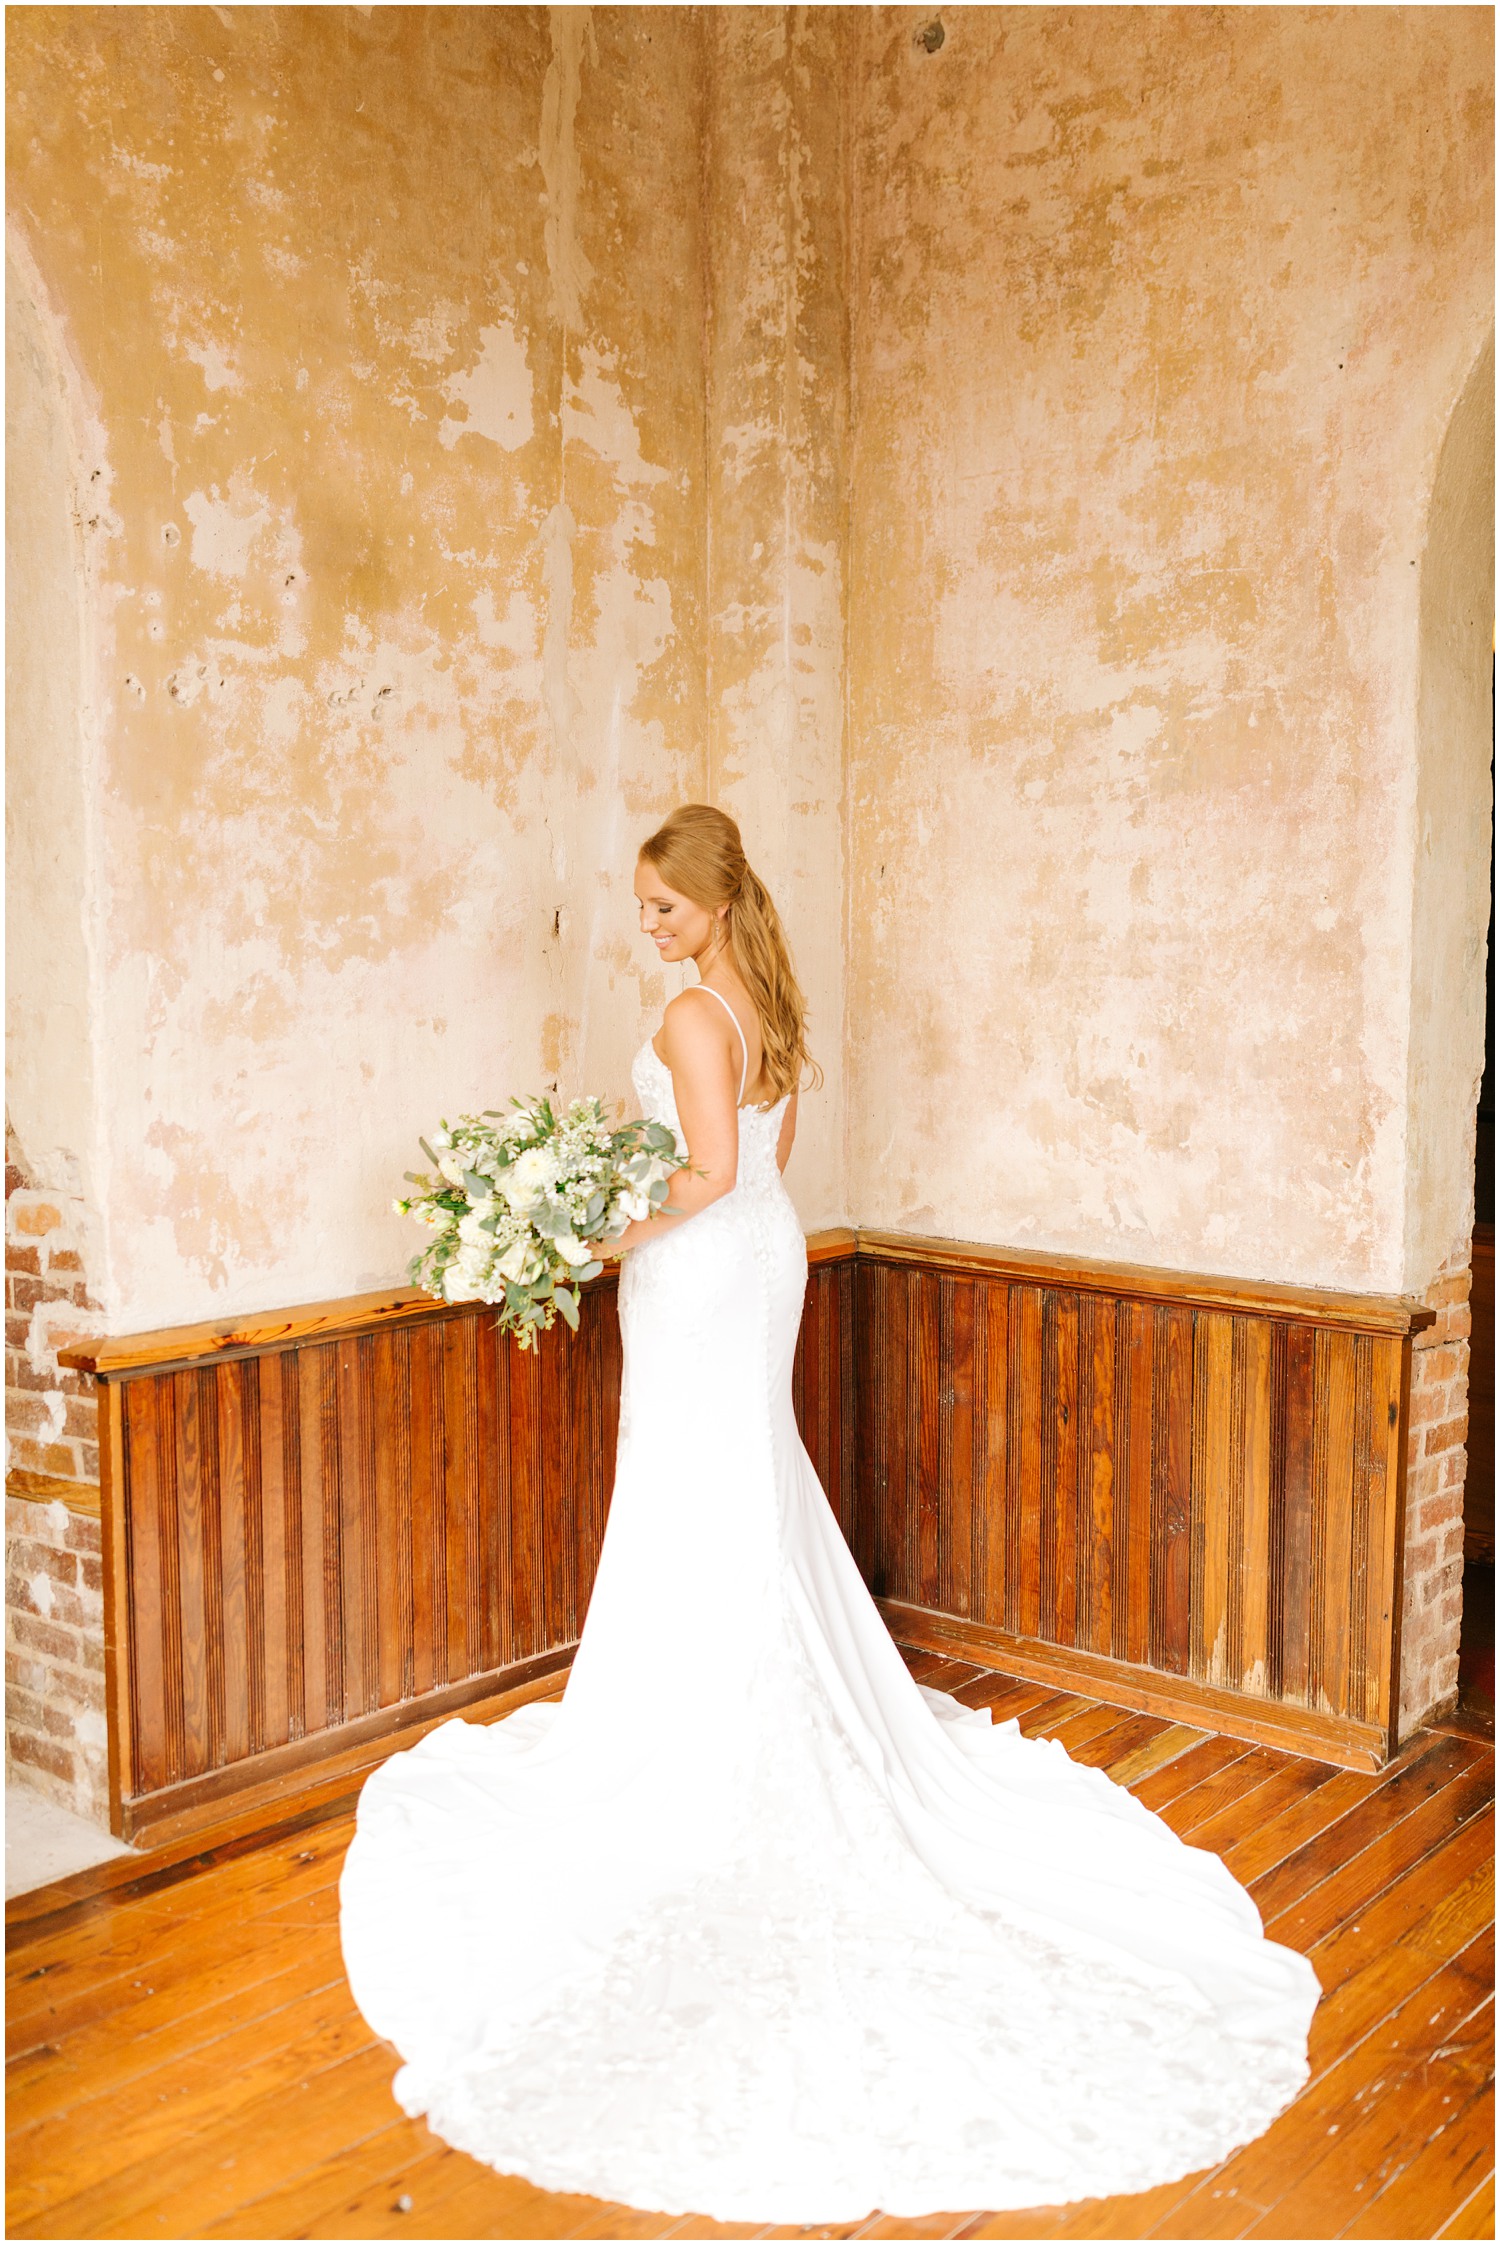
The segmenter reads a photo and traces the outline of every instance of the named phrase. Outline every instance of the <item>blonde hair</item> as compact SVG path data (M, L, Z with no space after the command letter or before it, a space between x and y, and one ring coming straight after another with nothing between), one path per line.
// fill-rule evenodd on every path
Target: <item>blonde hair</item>
M798 1088L806 1071L815 1087L823 1077L806 1044L806 1010L779 915L767 890L747 862L736 822L717 807L694 803L678 807L642 846L638 855L655 869L669 887L711 912L727 904L726 930L732 956L754 1004L761 1028L764 1070L772 1089L766 1107Z

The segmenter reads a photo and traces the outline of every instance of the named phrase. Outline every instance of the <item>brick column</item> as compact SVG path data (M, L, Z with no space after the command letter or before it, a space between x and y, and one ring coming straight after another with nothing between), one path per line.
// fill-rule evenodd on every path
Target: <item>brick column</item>
M101 1329L99 1308L89 1291L84 1261L84 1210L76 1198L36 1188L7 1125L6 1157L6 1682L6 1777L24 1782L94 1822L108 1821L97 1405L92 1378L60 1369L55 1352L70 1339Z
M1423 1720L1450 1707L1456 1697L1463 1590L1463 1504L1468 1416L1469 1300L1471 1270L1467 1255L1461 1267L1449 1267L1421 1297L1437 1312L1436 1324L1415 1337L1409 1429L1400 1692L1400 1736L1408 1736Z

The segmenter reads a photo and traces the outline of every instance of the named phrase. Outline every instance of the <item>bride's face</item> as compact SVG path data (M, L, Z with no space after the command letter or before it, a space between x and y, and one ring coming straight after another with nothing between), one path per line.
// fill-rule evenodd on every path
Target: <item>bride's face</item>
M637 865L634 887L640 908L642 932L652 940L663 961L679 961L695 958L714 943L716 918L722 917L667 886L654 866L642 858Z

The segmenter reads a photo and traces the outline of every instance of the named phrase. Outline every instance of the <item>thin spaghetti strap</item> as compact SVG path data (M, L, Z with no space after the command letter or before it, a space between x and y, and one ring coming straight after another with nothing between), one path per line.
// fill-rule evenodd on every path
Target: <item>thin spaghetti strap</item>
M737 1106L742 1104L748 1068L748 1042L734 1010L720 993L703 983L688 986L696 988L717 999L729 1015L741 1042L743 1059Z

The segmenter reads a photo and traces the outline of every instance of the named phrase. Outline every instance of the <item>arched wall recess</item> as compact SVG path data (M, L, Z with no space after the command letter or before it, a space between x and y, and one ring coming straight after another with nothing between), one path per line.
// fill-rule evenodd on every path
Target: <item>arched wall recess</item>
M1421 568L1417 726L1417 788L1408 1095L1405 1285L1420 1293L1446 1268L1467 1264L1472 1223L1475 1113L1483 1061L1483 1018L1491 852L1492 726L1491 685L1494 602L1494 333L1473 365L1446 431L1434 480Z
M100 507L107 477L99 461L86 462L79 420L80 396L59 328L26 248L12 235L7 242L7 534L10 557L6 601L7 785L8 1113L34 1185L84 1205L90 1227L96 1226L99 1194L91 909L97 869L90 796L97 784L86 712L89 630L85 541L89 509Z

